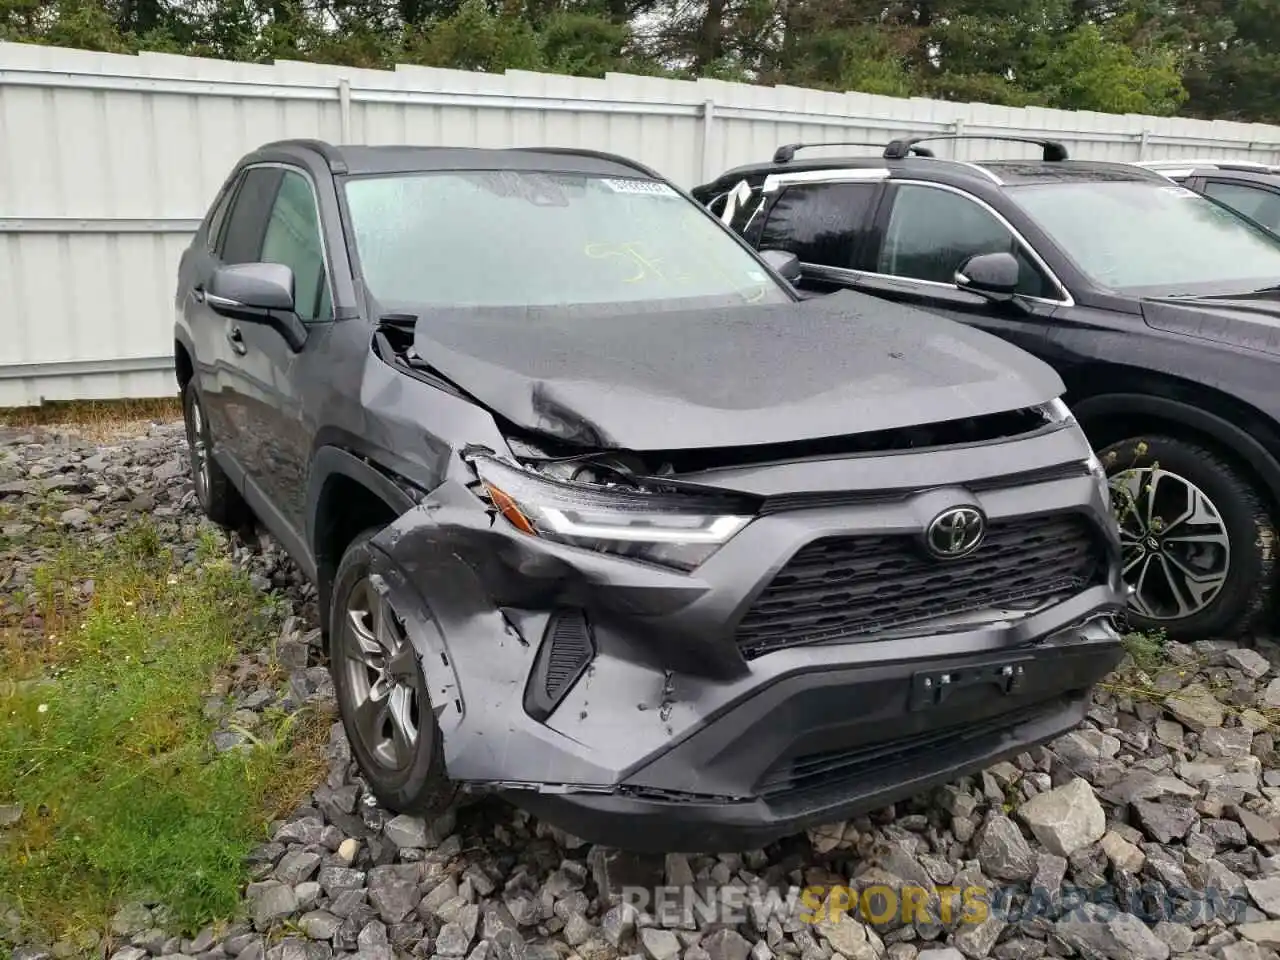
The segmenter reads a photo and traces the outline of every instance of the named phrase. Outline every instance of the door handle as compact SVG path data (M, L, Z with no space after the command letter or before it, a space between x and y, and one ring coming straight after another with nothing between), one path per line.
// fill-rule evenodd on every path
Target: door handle
M203 303L205 300L205 291L203 285L198 285L192 289L192 296L196 303Z
M244 355L247 351L247 346L244 342L242 332L239 326L233 325L227 329L226 336L232 348L237 354Z

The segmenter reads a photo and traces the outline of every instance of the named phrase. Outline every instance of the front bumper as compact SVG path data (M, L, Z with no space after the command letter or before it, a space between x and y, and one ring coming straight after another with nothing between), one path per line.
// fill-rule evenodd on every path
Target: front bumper
M1088 694L1084 693L1053 699L1031 714L1014 714L1007 726L978 725L978 736L941 736L915 753L891 741L881 745L887 754L884 765L870 766L822 791L796 795L783 803L771 803L760 798L732 801L688 795L680 798L626 789L609 793L570 792L558 794L525 790L504 791L513 803L585 840L639 852L729 852L760 848L780 838L819 824L842 821L923 792L1007 759L1078 726L1088 709Z
M550 543L519 533L485 508L468 487L465 467L373 541L382 553L373 566L420 654L451 777L475 789L496 791L584 839L632 849L738 850L890 802L1050 739L1081 721L1092 685L1117 666L1123 652L1110 618L1125 606L1107 505L1088 473L995 483L983 479L993 464L1024 456L1035 467L1081 456L1071 433L1009 443L1005 458L989 447L887 458L912 489L761 516L691 575ZM1072 515L1095 525L1109 563L1102 581L1035 612L938 621L906 634L777 649L747 658L735 641L735 629L752 602L799 549L823 537L908 535L955 502L975 502L990 519ZM577 621L585 659L562 679L555 696L533 696L564 663L547 653L566 617ZM824 482L846 492L852 481L826 461L799 486L794 463L785 466L784 488L812 490ZM920 488L921 471L942 460L948 483ZM851 468L874 483L877 460ZM768 484L770 467L741 480Z

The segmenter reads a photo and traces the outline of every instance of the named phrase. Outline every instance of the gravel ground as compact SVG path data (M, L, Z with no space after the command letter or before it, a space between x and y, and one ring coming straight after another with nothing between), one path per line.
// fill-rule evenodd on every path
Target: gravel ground
M1130 960L1276 958L1279 939L1280 879L1280 772L1268 718L1280 716L1280 648L1261 640L1253 650L1228 644L1168 645L1164 664L1144 679L1148 693L1101 691L1085 726L1050 745L963 781L869 817L826 827L762 850L722 856L672 855L663 860L630 858L593 848L495 801L473 803L430 824L379 809L365 793L338 725L331 731L328 774L311 798L254 853L242 920L187 940L166 935L154 904L128 904L114 917L111 956L123 960L153 956L301 960L345 954L369 959L408 956L488 960L773 960L879 960L1079 957ZM94 442L61 431L0 429L0 503L20 508L0 532L11 541L25 534L21 510L61 491L58 521L72 534L108 538L136 513L150 514L176 550L191 550L201 520L189 485L180 425L166 423ZM314 593L279 549L264 536L249 544L233 538L231 550L262 589L281 589L294 605L276 653L291 674L283 689L262 686L268 654L242 662L210 692L211 704L230 694L237 712L307 702L332 712L332 685L317 658ZM985 916L938 908L867 925L850 917L813 924L752 898L765 890L830 886L987 888L995 903ZM716 916L673 909L640 913L617 897L625 883L667 884L728 905ZM18 591L41 558L37 547L0 572L0 591ZM225 725L214 737L220 749L236 749L239 735ZM13 952L23 960L49 955L30 944Z

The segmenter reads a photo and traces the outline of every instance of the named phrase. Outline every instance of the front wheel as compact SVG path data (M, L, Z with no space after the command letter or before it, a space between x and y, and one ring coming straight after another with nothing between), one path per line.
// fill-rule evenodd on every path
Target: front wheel
M380 531L375 527L357 536L343 555L332 590L330 666L343 725L357 764L379 802L391 810L431 817L443 811L452 801L457 790L445 774L442 739L431 705L418 655L389 599L377 591L371 573L370 539Z
M1204 447L1174 437L1157 435L1125 439L1107 447L1099 454L1110 478L1113 504L1120 527L1125 581L1131 586L1129 620L1140 630L1165 630L1171 637L1187 641L1231 637L1246 632L1267 608L1272 584L1274 529L1271 517L1256 486L1235 466Z

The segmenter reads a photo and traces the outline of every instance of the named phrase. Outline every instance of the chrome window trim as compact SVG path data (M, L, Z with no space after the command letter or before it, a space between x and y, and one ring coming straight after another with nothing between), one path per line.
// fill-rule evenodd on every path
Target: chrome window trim
M982 166L978 163L958 160L951 160L948 162L957 163L974 170L988 178L992 182L998 185L1004 185L1004 181L992 171Z
M835 282L855 282L861 278L882 279L901 283L954 291L961 289L956 285L938 281L924 280L850 268L842 268L801 262L802 274ZM1062 301L1027 295L1017 295L1022 300L1054 306L1073 306L1075 301Z
M322 215L318 201L318 186L308 170L299 165L276 161L259 161L241 167L241 178L250 170L259 168L278 169L299 174L306 180L311 193L325 270L326 288L329 296L330 312L331 316L326 320L314 319L303 323L319 323L330 322L336 319L337 310L333 280L332 263L325 234ZM234 212L234 206L228 213Z
M842 169L831 169L800 171L784 173L773 173L766 176L762 189L765 194L777 192L782 187L798 184L815 183L831 183L888 179L890 172L887 168L846 168Z
M1019 231L1001 214L987 202L968 192L950 185L909 179L894 179L894 185L910 185L945 191L958 195L976 204L990 214L1006 229L1062 295L1063 299L1019 295L1022 299L1057 306L1074 306L1075 302L1069 291L1049 266ZM958 289L954 284L869 271L856 270L852 272L874 277L881 277L930 286Z

